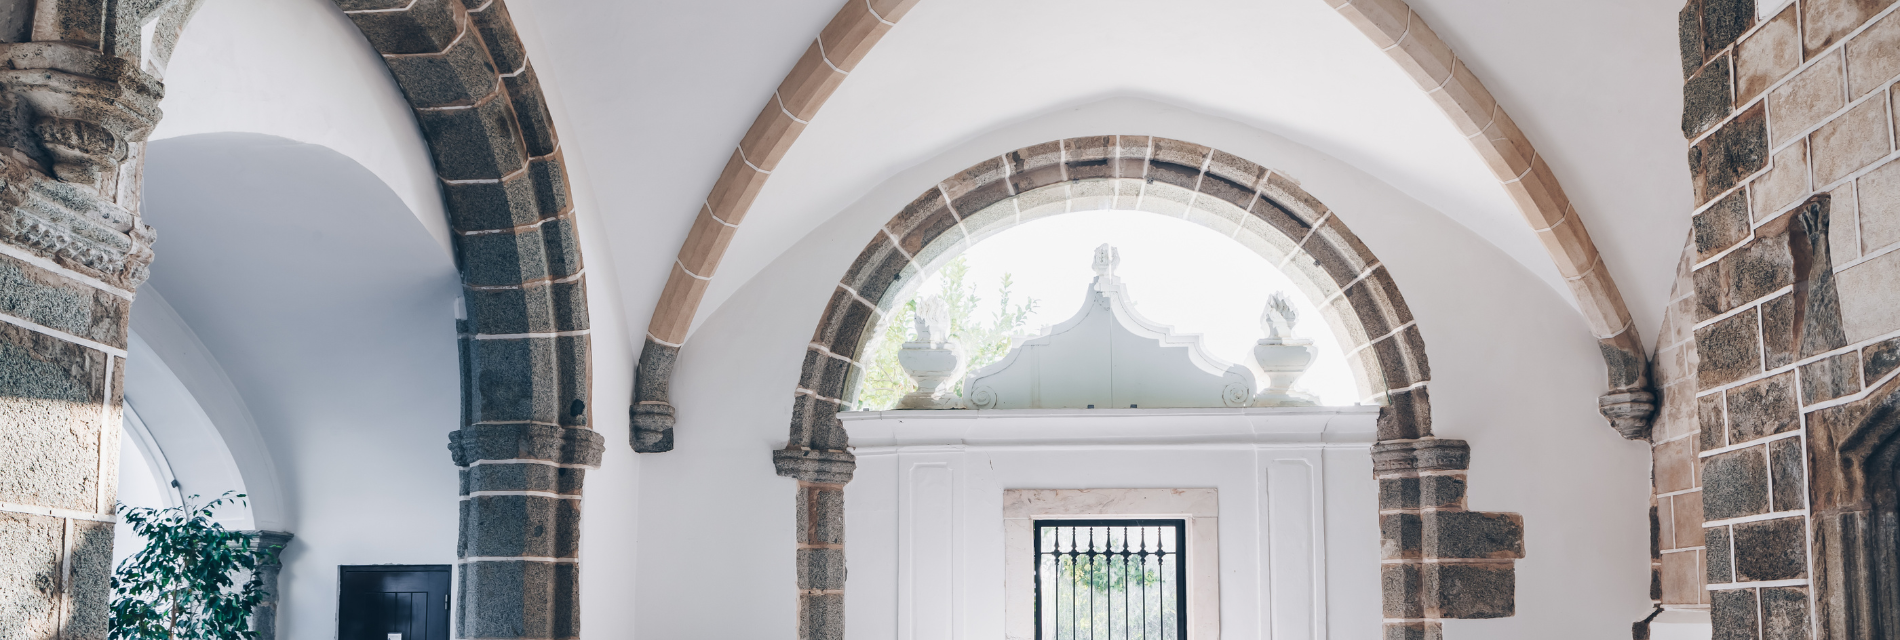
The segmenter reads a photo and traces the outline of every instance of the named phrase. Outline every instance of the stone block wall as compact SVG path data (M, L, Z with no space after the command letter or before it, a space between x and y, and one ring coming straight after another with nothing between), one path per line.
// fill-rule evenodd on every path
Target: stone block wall
M1702 484L1697 455L1701 449L1702 428L1697 408L1697 354L1694 339L1694 290L1691 275L1696 256L1691 246L1682 257L1658 339L1653 378L1660 393L1660 408L1652 428L1654 500L1652 526L1655 572L1652 579L1651 598L1668 607L1704 607L1709 604L1703 572L1708 560L1704 556Z
M143 141L159 120L160 73L199 0L18 0L0 14L31 17L0 29L0 206L0 501L0 638L105 639L121 395L128 309L153 257L154 232L138 218ZM382 58L412 106L443 189L470 317L460 322L465 427L450 442L454 463L464 469L459 634L480 637L572 638L578 636L577 522L584 471L598 465L602 441L591 428L591 352L583 266L561 152L538 82L502 0L335 0Z
M1690 248L1690 296L1679 284L1658 349L1659 382L1665 386L1664 412L1655 441L1661 600L1664 604L1709 606L1717 638L1758 639L1875 637L1846 624L1840 589L1826 577L1842 560L1843 548L1826 544L1827 511L1813 470L1829 466L1847 420L1833 417L1884 398L1878 388L1894 374L1900 327L1900 173L1894 135L1900 91L1900 15L1893 0L1796 0L1762 18L1753 0L1691 0L1679 15L1686 92L1683 117L1695 210ZM1684 397L1692 387L1694 419Z
M8 73L0 75L0 104L6 131L0 134L0 638L102 640L108 636L108 611L123 382L130 305L136 288L146 278L155 234L139 219L140 164L145 137L157 120L161 85L147 70L163 67L176 31L197 4L194 0L27 4L31 24L14 22L0 31L0 56ZM154 25L155 46L147 48L114 25Z

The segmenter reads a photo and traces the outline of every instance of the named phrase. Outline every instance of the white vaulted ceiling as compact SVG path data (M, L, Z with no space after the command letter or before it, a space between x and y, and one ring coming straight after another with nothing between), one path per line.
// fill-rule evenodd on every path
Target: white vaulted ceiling
M774 258L893 175L987 133L1107 100L1128 98L1231 122L1292 140L1362 169L1466 226L1568 298L1556 270L1507 195L1446 117L1397 66L1323 0L922 0L864 59L785 156L741 227L699 310L702 320ZM775 0L771 2L592 2L517 0L510 4L552 103L582 206L597 209L613 254L588 256L597 267L612 261L633 334L643 328L686 230L734 146L792 64L838 7L837 0ZM1678 131L1680 79L1675 68L1674 7L1638 0L1593 3L1420 0L1413 6L1474 70L1548 159L1590 228L1645 335L1657 327L1688 222L1687 173ZM1120 130L1078 130L1069 134L1166 134L1135 114L1114 119ZM997 140L989 155L1044 140Z

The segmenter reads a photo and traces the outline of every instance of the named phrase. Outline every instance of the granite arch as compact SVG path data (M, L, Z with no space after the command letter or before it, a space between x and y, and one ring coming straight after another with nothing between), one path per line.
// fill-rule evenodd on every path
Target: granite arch
M410 107L426 143L448 219L463 304L456 322L461 363L462 421L447 446L463 478L455 633L475 637L579 637L578 554L580 495L586 469L598 467L604 440L592 429L590 332L585 271L561 148L537 77L503 0L333 0L382 59ZM519 521L543 523L556 535L524 538ZM170 32L177 34L191 13L186 9Z
M428 146L443 194L463 289L466 319L458 320L462 358L463 423L448 445L464 479L456 634L472 637L579 637L578 569L580 498L585 469L599 467L604 440L592 429L590 332L585 272L562 152L540 84L503 0L334 0L383 59L413 110ZM544 523L555 535L525 537L516 522Z
M1564 278L1606 362L1609 389L1600 399L1600 412L1626 439L1646 439L1656 406L1649 379L1649 357L1619 291L1577 211L1549 165L1479 79L1403 0L1326 0L1406 72L1458 128L1510 196ZM632 415L637 429L650 433L670 431L675 419L668 392L674 362L729 243L772 171L824 104L874 46L916 5L919 0L847 0L791 69L733 151L684 240L651 319L641 354ZM636 436L636 452L669 451L671 443L643 442Z
M1432 436L1428 390L1430 371L1423 338L1391 274L1340 218L1289 176L1212 147L1160 137L1108 135L1057 140L1010 151L964 169L918 195L878 230L836 284L809 344L794 398L787 446L772 453L777 474L797 480L801 638L823 638L842 608L841 583L826 581L832 563L842 565L843 485L851 480L856 463L837 412L853 408L864 355L880 320L903 300L924 276L983 238L1029 220L1076 211L1122 209L1178 217L1226 234L1281 267L1333 327L1365 402L1381 406L1372 456L1381 491L1385 615L1389 634L1436 632L1439 619L1504 617L1514 614L1514 559L1523 557L1521 516L1466 511L1463 486L1470 451L1465 442ZM635 446L671 446L671 432L645 430L635 422Z
M591 429L589 332L583 268L559 145L538 83L503 3L450 0L335 0L386 64L410 105L429 148L444 199L468 313L458 325L463 386L462 424L449 443L456 465L465 468L460 635L479 637L573 637L578 635L576 563L579 495L583 470L598 466L602 439ZM3 83L9 106L30 121L4 135L6 185L0 216L0 253L13 264L30 266L48 286L90 291L100 321L78 341L33 330L8 331L12 343L40 349L33 357L62 364L42 372L63 381L65 392L101 406L100 422L117 420L126 343L126 309L149 272L155 233L138 215L146 141L161 116L164 68L200 0L102 0L90 2L13 3L29 10L0 35L0 55L12 63ZM97 533L112 514L110 491L101 489L80 510L85 546L68 545L71 562L89 569L58 590L77 614L66 635L103 637L110 539ZM561 535L527 540L508 526L525 518L542 520ZM491 496L484 493L532 490L553 496ZM75 473L61 480L107 487ZM506 484L524 476L539 484L530 488ZM101 459L111 450L94 445Z

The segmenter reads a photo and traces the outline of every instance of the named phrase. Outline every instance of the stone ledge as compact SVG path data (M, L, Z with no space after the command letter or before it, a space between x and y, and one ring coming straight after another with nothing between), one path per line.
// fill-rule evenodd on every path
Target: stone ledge
M773 450L773 463L778 475L797 479L804 482L832 484L843 484L851 481L855 468L855 456L848 451L836 450L789 449Z
M504 425L473 425L451 433L449 447L456 465L464 468L478 460L528 459L549 461L559 464L598 468L604 448L604 438L592 429L530 424L508 424Z

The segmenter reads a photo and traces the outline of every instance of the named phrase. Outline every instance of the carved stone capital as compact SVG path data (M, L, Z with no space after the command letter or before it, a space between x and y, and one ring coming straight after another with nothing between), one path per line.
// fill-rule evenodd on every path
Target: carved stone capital
M0 155L0 241L30 250L67 267L128 290L134 289L148 277L155 232L127 210L89 187L56 180L18 156Z
M43 116L36 119L32 127L45 151L52 158L54 177L62 181L90 185L98 184L102 175L115 172L127 156L128 144L100 125L82 120Z
M280 553L295 536L291 532L263 530L250 530L243 532L250 536L252 548L259 551L276 549L269 561L260 563L259 567L281 567L281 560Z
M1656 410L1655 399L1651 392L1639 391L1614 392L1601 396L1599 400L1599 411L1624 438L1631 440L1645 440L1651 435L1652 417Z
M497 425L473 425L451 433L449 446L455 465L462 468L481 460L535 460L598 469L604 449L604 439L598 432L585 428L530 424L501 424Z
M158 104L164 93L159 80L141 71L135 62L64 42L0 43L0 92L6 93L13 134L31 133L11 141L16 149L49 163L51 173L62 181L101 186L103 177L115 174L128 155L130 145L143 142L162 116Z
M128 203L136 202L137 184L120 184L122 169L159 121L162 85L131 61L87 47L60 42L0 43L0 240L35 252L68 267L126 289L134 289L147 278L154 232L139 221ZM135 172L124 180L137 181Z
M773 451L773 462L778 475L797 479L806 482L832 484L846 484L852 479L855 469L855 455L847 451L817 450L788 448Z
M1420 471L1454 471L1468 468L1470 452L1469 445L1464 440L1431 438L1378 442L1371 449L1375 474L1405 473Z

